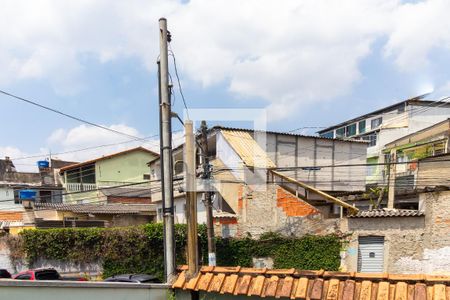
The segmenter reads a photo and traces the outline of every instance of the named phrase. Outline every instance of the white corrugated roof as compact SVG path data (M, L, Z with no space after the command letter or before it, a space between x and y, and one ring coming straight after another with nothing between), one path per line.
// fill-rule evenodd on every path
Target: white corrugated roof
M225 139L241 158L246 166L250 167L265 168L275 168L276 166L274 162L269 158L267 154L258 144L249 132L236 130L220 130Z

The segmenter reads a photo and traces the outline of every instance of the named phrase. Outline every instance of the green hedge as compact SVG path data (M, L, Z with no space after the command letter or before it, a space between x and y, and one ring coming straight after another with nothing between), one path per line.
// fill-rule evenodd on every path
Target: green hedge
M142 226L117 228L86 228L44 229L26 230L21 233L18 238L12 238L9 245L13 254L12 260L26 258L29 265L33 265L36 260L40 258L52 260L67 260L74 263L87 263L102 262L104 271L104 277L122 273L151 273L163 278L163 229L162 224L150 224ZM238 239L227 239L217 238L217 265L229 266L236 265L252 267L252 257L273 257L276 268L318 269L338 270L340 262L339 254L341 247L341 240L336 236L306 236L299 238L288 238L273 233L269 233L256 240L248 238ZM176 250L177 264L185 264L186 232L186 225L176 225ZM199 226L199 243L202 258L207 261L207 251L206 230L204 226Z

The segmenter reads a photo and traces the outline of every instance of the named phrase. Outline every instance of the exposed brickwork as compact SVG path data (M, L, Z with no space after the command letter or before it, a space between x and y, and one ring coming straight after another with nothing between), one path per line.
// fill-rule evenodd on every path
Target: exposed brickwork
M280 187L277 190L277 194L276 199L277 203L277 207L280 207L285 212L287 216L292 217L300 217L318 214L321 213L316 208L302 200Z
M317 234L322 235L334 233L338 228L339 219L327 219L317 209L317 213L305 213L304 206L300 205L301 209L296 208L289 211L289 214L280 206L277 200L277 190L281 187L276 184L270 184L261 190L256 189L249 193L246 189L243 193L243 207L237 213L238 217L237 236L247 236L248 233L253 237L257 237L266 232L270 231L292 236L302 236L306 234ZM296 198L295 206L303 200Z
M238 223L236 218L214 218L214 222L217 223L221 224L222 225L236 224Z
M0 212L0 221L22 221L23 219L23 214L22 212L12 211L2 211L4 212Z

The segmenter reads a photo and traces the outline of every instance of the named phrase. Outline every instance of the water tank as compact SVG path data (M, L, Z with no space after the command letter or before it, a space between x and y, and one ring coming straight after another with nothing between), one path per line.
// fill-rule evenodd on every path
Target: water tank
M37 192L36 190L20 190L19 193L19 198L23 200L34 200L36 198Z
M48 168L49 166L49 162L45 160L40 160L42 161L38 161L37 164L39 169L44 168Z

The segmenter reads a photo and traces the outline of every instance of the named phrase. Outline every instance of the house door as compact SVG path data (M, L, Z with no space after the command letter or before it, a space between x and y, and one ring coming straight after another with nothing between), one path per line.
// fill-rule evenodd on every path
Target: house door
M358 272L369 273L383 272L384 252L384 237L378 236L367 236L365 237L359 237L358 256Z

